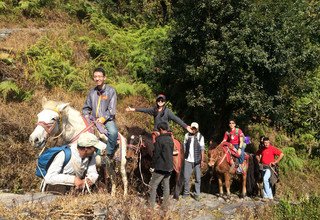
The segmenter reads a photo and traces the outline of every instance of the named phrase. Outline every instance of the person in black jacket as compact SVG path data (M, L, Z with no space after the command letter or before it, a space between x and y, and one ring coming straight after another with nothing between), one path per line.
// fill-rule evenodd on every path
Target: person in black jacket
M165 95L161 94L159 94L156 98L156 105L155 107L147 108L136 108L128 107L127 106L126 111L131 112L141 112L149 114L153 116L154 118L154 127L152 135L153 139L153 142L155 142L155 137L159 135L159 131L157 127L158 127L159 123L164 122L170 123L169 122L169 120L172 120L178 124L189 132L192 132L192 130L190 126L189 126L173 113L170 109L166 107L166 99Z
M151 186L150 194L149 203L152 208L154 208L156 200L156 191L158 186L162 181L163 191L163 201L162 205L165 210L168 206L170 190L169 182L171 173L173 169L173 152L174 144L171 135L168 131L169 127L168 123L164 122L160 122L156 128L160 131L160 135L156 139L154 152L153 161L152 176L150 182L150 188Z

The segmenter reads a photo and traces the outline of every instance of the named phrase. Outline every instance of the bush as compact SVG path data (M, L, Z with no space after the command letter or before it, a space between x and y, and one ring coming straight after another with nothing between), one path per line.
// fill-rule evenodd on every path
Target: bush
M276 216L280 219L319 219L320 207L320 197L316 195L315 195L308 198L306 198L301 201L297 204L293 204L287 201L280 201L280 202L276 207L275 212L276 210Z
M296 171L301 171L303 168L304 164L304 160L300 158L296 155L295 149L292 147L287 147L282 149L284 156L280 163L281 163L281 170L286 174L291 171L298 170Z
M71 48L70 42L66 42L62 39L58 38L55 42L45 36L36 44L31 47L26 53L28 60L30 66L33 73L32 76L35 80L37 84L43 84L50 89L57 86L73 91L85 90L86 80L86 76L84 72L76 68L72 62L73 52Z
M20 100L25 100L25 101L30 99L32 95L32 92L28 91L24 91L19 88L15 82L9 81L4 81L0 83L0 92L2 96L5 101L10 100L17 100L22 101Z

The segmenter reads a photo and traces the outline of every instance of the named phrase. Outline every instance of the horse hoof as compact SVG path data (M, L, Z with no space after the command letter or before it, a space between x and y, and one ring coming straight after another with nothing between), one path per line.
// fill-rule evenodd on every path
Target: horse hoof
M240 198L242 198L242 199L246 197L246 194L242 194L241 193Z

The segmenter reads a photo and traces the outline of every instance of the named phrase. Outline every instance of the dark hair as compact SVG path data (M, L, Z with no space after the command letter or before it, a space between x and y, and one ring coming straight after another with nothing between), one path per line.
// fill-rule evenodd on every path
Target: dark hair
M105 75L105 70L101 67L97 67L99 68L94 69L93 73L97 72L101 72L103 75L104 77Z
M236 120L234 118L230 118L228 122L233 121L236 125Z
M161 122L157 125L157 129L159 130L163 130L168 131L169 130L169 126L167 122Z
M269 137L265 137L264 136L263 141L269 141Z
M265 136L263 135L261 136L260 137L259 141L260 143L264 141Z

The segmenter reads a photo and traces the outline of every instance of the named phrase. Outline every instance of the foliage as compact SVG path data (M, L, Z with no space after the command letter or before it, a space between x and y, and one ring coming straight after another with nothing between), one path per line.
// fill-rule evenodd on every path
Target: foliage
M294 170L300 171L303 169L304 165L304 160L297 156L294 148L290 147L286 147L282 149L284 156L280 163L281 170L284 174L288 174L291 171L296 171Z
M0 92L4 100L25 100L25 101L30 99L32 94L32 93L28 91L24 91L19 88L16 83L9 80L8 80L0 83Z
M124 81L120 81L117 83L112 85L115 87L115 88L119 97L121 98L125 96L128 96L133 95L137 96L137 95L145 97L149 99L153 96L153 94L149 86L146 84L138 82L134 83L129 83Z
M310 7L309 2L303 0L295 1L290 0L282 1L278 0L258 1L251 0L241 1L203 1L185 1L177 1L173 11L175 22L171 32L170 43L171 48L159 61L161 65L160 73L153 72L153 77L157 78L156 82L169 94L174 106L189 116L204 124L207 130L214 130L220 134L224 131L223 127L231 116L236 117L246 122L251 120L260 122L267 118L270 122L278 127L285 126L288 130L292 128L288 107L292 105L293 96L300 96L301 85L308 73L313 71L319 64L319 47L318 43L319 35L319 22L313 20L317 9Z
M85 73L73 66L72 59L73 52L70 47L71 42L66 42L62 39L58 39L57 41L52 41L48 38L44 37L36 44L31 47L26 53L27 58L33 72L32 76L35 80L37 84L44 84L47 88L51 88L55 86L59 86L69 90L84 90L86 83Z
M320 121L320 85L320 68L314 74L310 74L306 80L304 84L304 88L302 92L302 96L297 98L294 103L293 107L291 110L291 115L293 123L299 128L295 130L295 133L298 137L298 145L300 149L307 149L310 157L312 153L312 149L318 146L320 139L318 138L320 129L319 121Z
M83 37L82 40L88 44L88 50L96 65L103 66L111 77L114 76L121 76L129 74L135 79L138 75L146 74L152 71L154 67L154 58L160 53L167 35L168 26L151 28L143 27L139 29L133 28L121 29L114 25L109 20L102 17L97 13L93 13L90 19L90 23L95 31L91 32L98 37ZM103 39L98 38L99 35L103 35Z
M5 1L1 0L0 1L0 11L3 11L7 9L7 5L6 5Z
M317 195L313 195L309 198L306 198L301 201L298 203L291 203L288 201L280 201L280 203L276 206L276 210L275 208L277 218L282 219L318 219L318 217L320 210L320 197Z

